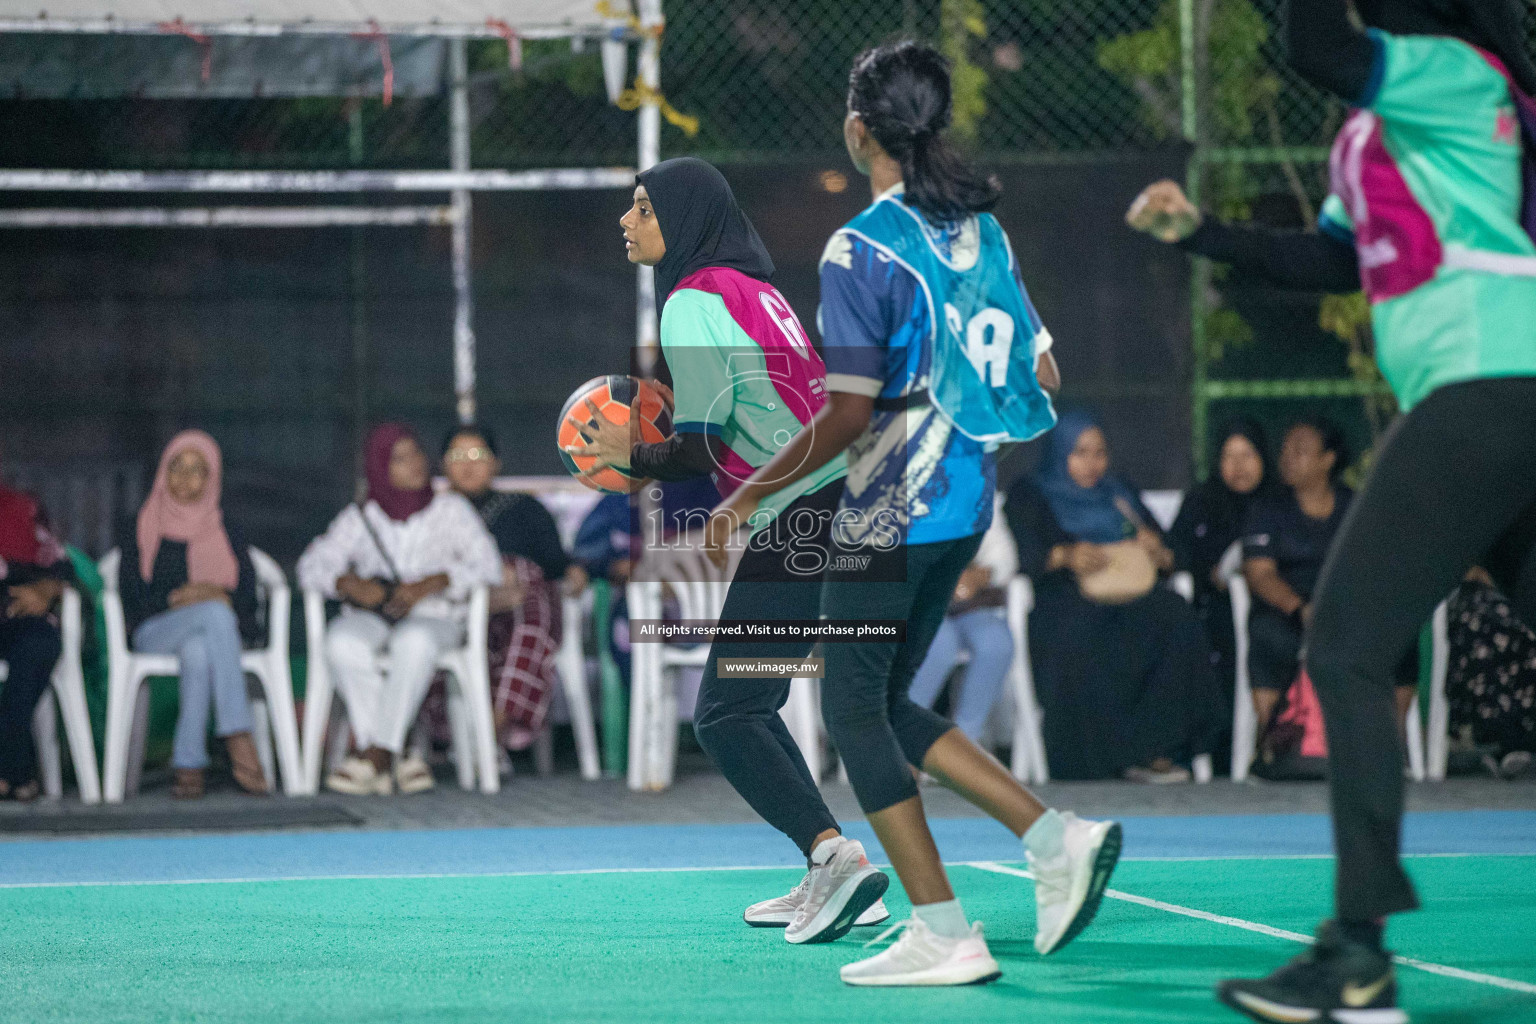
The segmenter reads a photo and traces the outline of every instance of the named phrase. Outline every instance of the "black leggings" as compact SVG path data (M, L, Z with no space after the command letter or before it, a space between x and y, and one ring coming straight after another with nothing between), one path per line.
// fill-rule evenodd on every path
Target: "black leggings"
M905 577L891 582L862 578L858 574L829 572L820 610L830 620L906 620L905 643L829 643L825 645L825 676L822 688L822 714L864 813L875 813L917 795L916 781L908 765L920 767L930 747L954 726L950 721L911 701L908 689L942 622L962 571L975 558L982 534L955 540L900 547L882 557L905 563Z
M762 818L788 836L808 857L816 835L839 826L826 805L798 747L779 714L791 691L789 679L735 677L722 681L717 671L717 658L804 658L815 643L749 643L719 640L711 646L696 704L693 727L700 743L735 789ZM796 576L785 566L786 552L817 545L826 550L832 521L844 486L840 480L793 502L758 536L740 560L721 614L722 623L747 619L814 620L818 618L822 584L820 576ZM803 516L814 516L818 532L791 534L792 529L813 521Z
M1255 605L1249 619L1249 663L1252 688L1286 692L1295 680L1299 669L1302 646L1302 630L1291 619L1269 606L1260 603ZM1399 687L1417 687L1419 672L1418 646L1416 642L1411 644L1396 665L1395 680Z
M1488 379L1442 386L1395 423L1384 439L1367 484L1349 510L1324 565L1315 600L1306 661L1324 712L1330 756L1330 781L1337 861L1337 909L1341 919L1370 920L1418 906L1414 890L1399 861L1404 785L1393 695L1394 670L1439 602L1447 597L1473 564L1487 568L1526 621L1536 621L1536 377Z
M0 687L0 778L14 788L32 782L36 777L37 755L32 729L33 717L37 704L47 687L61 650L60 631L45 619L37 617L0 619L0 659L8 663L8 678ZM0 585L0 601L9 600L5 588Z

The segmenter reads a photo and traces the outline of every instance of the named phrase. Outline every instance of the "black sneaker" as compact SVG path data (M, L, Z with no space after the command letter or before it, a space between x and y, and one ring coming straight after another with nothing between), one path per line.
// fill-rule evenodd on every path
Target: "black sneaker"
M1217 995L1224 1004L1258 1021L1274 1024L1307 1024L1311 1022L1334 1022L1338 1024L1407 1024L1407 1014L1396 1005L1396 985L1392 961L1387 953L1347 939L1334 921L1321 924L1316 945L1264 979L1229 979L1218 984Z

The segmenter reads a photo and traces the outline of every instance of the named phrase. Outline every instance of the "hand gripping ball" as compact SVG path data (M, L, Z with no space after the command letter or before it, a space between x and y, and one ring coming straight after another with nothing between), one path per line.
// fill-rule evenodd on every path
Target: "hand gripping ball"
M583 423L591 417L585 401L590 400L609 421L629 425L632 405L638 395L638 425L631 425L631 442L655 443L666 439L673 431L670 413L660 392L648 383L632 376L613 374L595 378L576 388L562 408L557 427L557 446L561 459L572 476L593 490L615 494L634 493L644 481L627 471L609 466L594 470L598 458L588 455L571 455L565 450L568 446L581 445L585 439L570 421L572 416Z

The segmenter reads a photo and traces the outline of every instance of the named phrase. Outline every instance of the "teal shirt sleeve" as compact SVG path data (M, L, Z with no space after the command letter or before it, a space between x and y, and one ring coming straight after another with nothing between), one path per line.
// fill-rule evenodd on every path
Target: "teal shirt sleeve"
M1465 137L1469 142L1489 134L1498 107L1509 102L1506 83L1481 54L1464 41L1437 36L1397 36L1375 30L1369 33L1378 53L1372 88L1368 87L1364 105L1397 131L1417 130L1441 140ZM1489 124L1484 127L1484 111Z
M1336 194L1329 194L1325 200L1318 216L1318 228L1320 232L1346 244L1353 245L1355 242L1353 222L1341 198Z
M662 349L672 374L675 401L674 426L677 431L721 435L734 410L734 386L729 365L735 325L719 295L688 288L676 291L667 299L660 325L660 338Z

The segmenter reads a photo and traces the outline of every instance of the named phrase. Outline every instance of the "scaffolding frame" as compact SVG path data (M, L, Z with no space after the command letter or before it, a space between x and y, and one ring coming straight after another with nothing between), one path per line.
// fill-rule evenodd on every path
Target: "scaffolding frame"
M101 208L23 207L0 210L0 229L135 228L281 228L450 226L454 302L452 344L456 416L461 424L474 421L477 407L476 346L471 259L473 192L628 188L634 184L634 167L569 168L517 171L472 169L466 40L501 39L513 48L519 39L595 39L624 46L638 41L637 83L638 91L636 168L643 171L658 162L660 138L660 38L664 25L660 0L637 0L638 18L628 18L594 2L591 23L516 27L490 17L481 22L344 22L176 19L174 23L111 16L62 18L0 18L0 33L128 34L161 36L170 31L201 37L363 36L383 39L392 35L446 39L449 62L449 168L445 170L265 171L99 171L0 169L0 192L26 193L292 195L448 193L448 204L388 202L365 206L244 206L229 204ZM652 268L636 268L637 343L643 370L650 370L658 341Z

